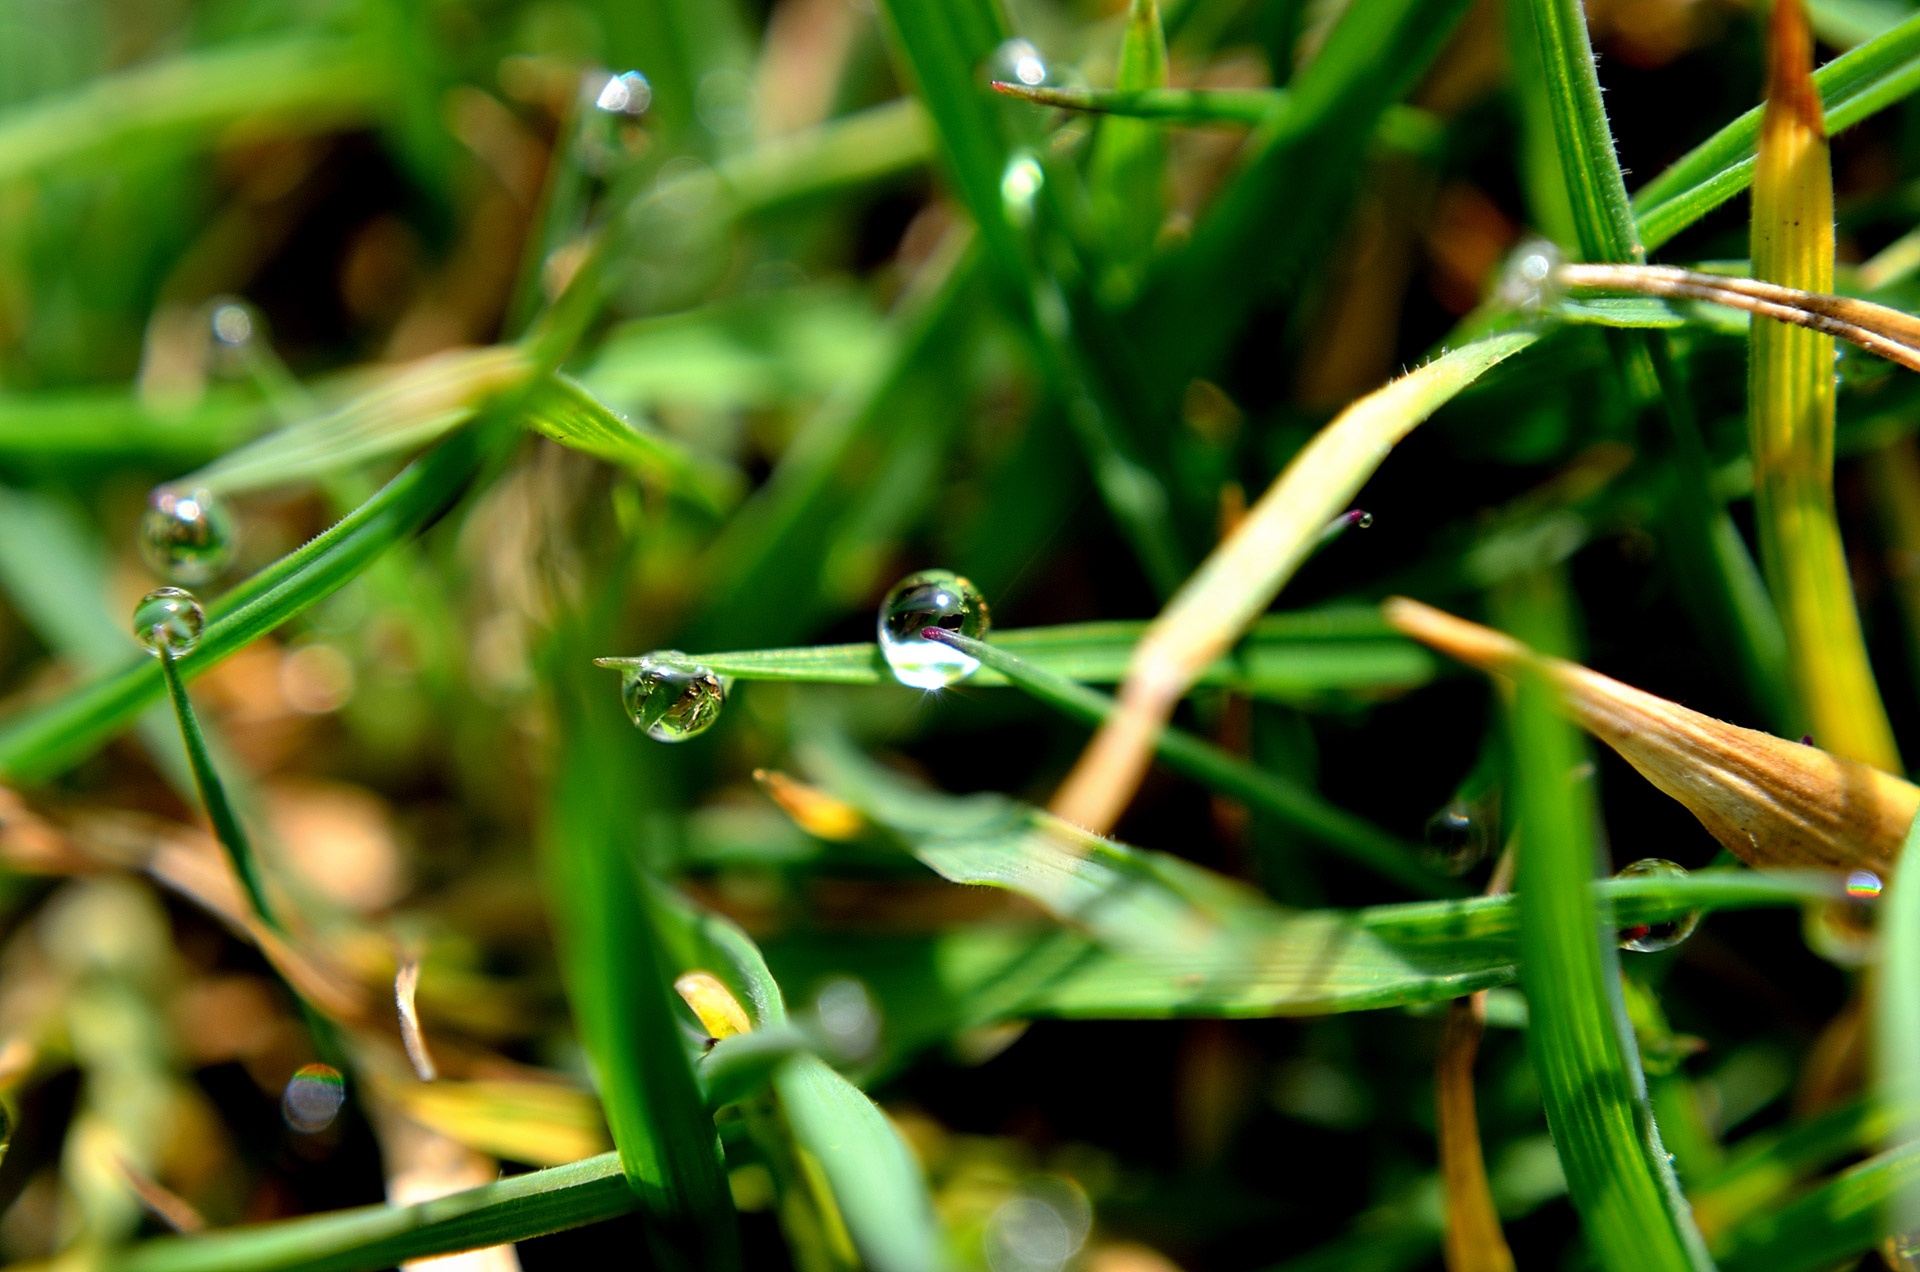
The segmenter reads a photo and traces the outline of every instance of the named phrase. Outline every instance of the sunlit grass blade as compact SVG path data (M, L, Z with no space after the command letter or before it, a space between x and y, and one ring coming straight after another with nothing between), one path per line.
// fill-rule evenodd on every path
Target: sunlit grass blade
M0 393L0 455L10 460L62 464L79 462L132 461L179 467L197 465L242 444L258 432L266 412L255 396L235 390L214 390L185 410L170 410L144 403L130 390L86 388Z
M1728 1236L1718 1257L1722 1272L1815 1272L1849 1264L1893 1232L1887 1225L1887 1209L1894 1199L1920 1184L1920 1143L1910 1143L1850 1167L1831 1180L1778 1207L1762 1210Z
M232 589L211 606L207 627L184 674L188 680L328 595L358 574L390 547L421 531L452 503L479 473L496 438L483 428L460 433L405 469L362 506L312 541ZM162 671L144 657L117 674L83 684L51 703L26 712L0 727L0 771L8 780L28 784L47 780L81 760L123 728L165 691Z
M1540 1082L1547 1118L1589 1246L1603 1266L1618 1272L1710 1269L1712 1265L1660 1143L1620 994L1613 916L1595 904L1590 889L1595 859L1591 790L1571 777L1583 758L1579 736L1559 716L1556 690L1543 675L1529 669L1520 672L1508 717L1515 759L1516 823L1521 829L1517 879L1522 981L1530 1006L1529 1051ZM1509 619L1537 642L1553 648L1566 642L1567 619L1556 581L1543 575L1502 590Z
M1731 851L1756 867L1824 865L1846 871L1863 866L1885 874L1892 868L1920 803L1920 787L1877 769L1804 745L1725 723L1568 662L1542 656L1508 636L1402 597L1387 601L1385 613L1397 627L1472 666L1513 680L1530 673L1545 675L1567 714L1622 756L1648 780L1687 807Z
M1832 482L1837 399L1832 336L1756 317L1749 334L1749 447L1755 475L1755 521L1769 587L1786 633L1802 719L1824 749L1893 772L1900 771L1899 756L1867 653L1837 519ZM1768 91L1752 194L1751 246L1754 273L1759 280L1815 293L1832 292L1834 255L1833 196L1827 141L1811 73L1811 36L1798 0L1779 0L1771 19Z
M1620 262L1638 259L1642 254L1601 96L1584 11L1578 0L1524 0L1539 50L1562 175L1567 183L1578 249L1587 260Z
M603 695L593 694L570 658L553 657L549 666L557 716L565 740L554 765L542 848L569 992L628 1184L647 1207L658 1257L692 1267L722 1269L739 1266L738 1233L715 1127L697 1086L662 950L653 930L646 891L655 885L641 873L632 803L648 796L631 774L646 759L633 753L637 736ZM581 635L570 630L555 638L559 650L576 645ZM628 793L620 804L605 797L617 786Z
M1633 204L1643 241L1649 249L1658 248L1719 205L1746 189L1754 177L1756 149L1761 130L1762 108L1755 107L1735 120L1641 187L1634 195ZM1920 17L1913 17L1879 37L1833 60L1814 73L1813 80L1823 105L1824 131L1833 135L1904 98L1920 87Z
M213 463L180 479L180 485L227 493L294 482L429 443L473 418L489 395L524 384L532 369L524 353L511 345L434 356L413 365L327 414L277 430L221 457Z
M1179 729L1167 725L1155 736L1154 745L1163 762L1209 787L1239 799L1386 878L1426 895L1445 895L1458 887L1423 864L1417 847L1320 798L1315 792L1255 766ZM1113 699L1010 654L1006 649L943 631L936 638L973 656L1040 701L1083 722L1097 725L1111 718L1118 708Z
M22 103L0 113L0 183L96 155L134 152L181 137L205 137L243 121L258 134L310 133L366 122L396 91L387 66L354 40L303 35L235 44L151 63L93 80L69 94Z
M1530 332L1496 335L1448 353L1353 404L1326 426L1292 461L1241 522L1185 584L1136 646L1120 696L1121 711L1104 723L1053 801L1054 812L1098 832L1111 827L1132 797L1145 770L1157 734L1197 675L1233 645L1318 545L1323 528L1346 508L1398 442L1434 411L1498 363L1528 347L1537 338Z
M744 482L739 471L718 458L701 453L674 438L626 420L599 401L588 389L565 376L555 374L529 392L523 407L527 426L563 445L642 474L719 512L737 500Z

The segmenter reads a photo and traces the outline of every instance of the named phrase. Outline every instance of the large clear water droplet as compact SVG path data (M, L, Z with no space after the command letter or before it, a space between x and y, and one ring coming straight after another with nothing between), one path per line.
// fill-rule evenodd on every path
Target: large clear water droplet
M607 78L595 98L594 105L602 111L636 118L644 114L651 104L653 94L650 83L643 74L636 70L630 70Z
M290 1128L304 1134L313 1134L323 1131L333 1123L345 1102L345 1085L343 1076L339 1071L325 1064L315 1063L299 1068L286 1085L281 1102L283 1117Z
M1636 952L1659 952L1676 946L1688 938L1699 924L1700 912L1696 910L1671 919L1624 927L1617 933L1620 949ZM1668 859L1648 858L1635 862L1618 872L1616 878L1683 878L1688 875L1686 869Z
M707 668L684 662L685 656L677 651L665 651L642 660L625 673L622 686L622 701L633 724L657 741L672 743L686 741L706 731L719 719L725 698L724 686L717 675Z
M880 608L877 629L879 647L897 681L921 689L940 689L963 679L979 666L978 660L949 647L926 639L921 633L925 628L936 627L976 639L983 639L990 627L989 609L979 590L967 579L947 570L919 571L901 580L889 591Z
M153 490L140 524L140 548L149 566L170 582L188 586L208 582L222 573L232 559L234 547L233 520L222 504L206 489L183 490L164 486Z
M159 655L163 644L176 657L185 656L197 646L205 626L204 610L199 600L191 592L175 587L163 587L147 593L136 606L133 617L133 633L152 654Z
M1050 73L1048 65L1037 47L1031 41L1016 37L1002 42L990 57L987 66L987 73L990 81L1034 87L1049 83Z
M1456 798L1433 815L1424 826L1424 837L1428 846L1427 855L1435 867L1451 875L1462 875L1489 857L1496 841L1497 808Z

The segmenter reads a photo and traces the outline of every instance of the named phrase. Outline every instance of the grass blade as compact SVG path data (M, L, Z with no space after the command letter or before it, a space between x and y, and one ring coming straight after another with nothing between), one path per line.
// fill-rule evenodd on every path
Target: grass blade
M1920 878L1904 869L1895 874L1878 916L1878 926L1883 946L1875 1012L1874 1073L1877 1098L1893 1120L1886 1148L1897 1153L1920 1145ZM1920 1233L1920 1184L1908 1184L1889 1196L1884 1221L1888 1232L1898 1234ZM1906 841L1902 862L1920 861L1914 845L1920 842L1920 822L1918 818Z
M1399 441L1435 410L1498 363L1530 346L1537 336L1516 332L1489 337L1448 353L1353 404L1326 426L1292 461L1242 521L1184 585L1136 647L1120 696L1121 711L1103 725L1054 799L1055 812L1097 832L1111 827L1137 790L1157 735L1197 675L1236 642L1319 544L1322 530L1342 512Z
M1540 1080L1547 1117L1587 1239L1602 1265L1617 1272L1709 1269L1712 1265L1659 1140L1620 993L1612 916L1592 900L1594 814L1589 789L1569 779L1583 755L1576 733L1559 718L1554 687L1540 674L1520 674L1508 714L1516 760L1516 823L1524 828L1518 868L1521 974L1530 1009L1529 1050ZM1539 575L1508 588L1504 603L1512 619L1536 644L1564 644L1567 619L1555 582Z
M610 410L585 387L563 375L554 374L530 393L524 405L527 426L560 444L645 475L717 512L737 501L744 480L735 468L653 429L638 426Z
M1524 0L1540 55L1562 174L1567 183L1577 244L1584 258L1594 261L1633 261L1643 256L1601 97L1584 11L1578 0Z
M1458 886L1422 865L1418 848L1321 799L1314 791L1252 765L1170 725L1156 735L1155 750L1167 765L1214 789L1240 799L1380 875L1424 895L1446 895ZM929 636L970 654L1040 701L1082 722L1098 725L1111 718L1118 708L1114 700L1015 656L1006 649L944 631L929 630Z
M1756 150L1761 129L1762 108L1757 107L1740 116L1640 188L1632 199L1641 238L1649 249L1658 248L1718 206L1745 190L1754 178ZM1821 67L1812 77L1823 105L1823 127L1830 136L1903 99L1920 87L1920 15Z
M325 533L232 589L211 606L207 627L183 675L189 679L320 600L360 573L387 549L421 531L446 509L481 471L489 440L484 429L461 432L401 472L372 498ZM0 731L0 772L10 781L29 784L46 781L90 755L164 692L163 672L144 657L116 674L82 685L57 700L10 721Z
M1731 1234L1719 1259L1723 1272L1814 1272L1848 1264L1892 1232L1887 1223L1889 1204L1920 1184L1920 1144L1910 1143L1857 1164L1821 1186L1776 1209L1763 1210Z
M1837 402L1833 337L1757 316L1749 333L1749 446L1755 473L1755 520L1769 586L1786 632L1801 716L1824 749L1891 772L1901 771L1899 756L1867 654L1837 520L1832 481ZM1768 92L1753 190L1752 255L1755 276L1762 281L1815 293L1833 290L1833 194L1828 147L1810 73L1811 35L1797 0L1778 0L1771 22Z

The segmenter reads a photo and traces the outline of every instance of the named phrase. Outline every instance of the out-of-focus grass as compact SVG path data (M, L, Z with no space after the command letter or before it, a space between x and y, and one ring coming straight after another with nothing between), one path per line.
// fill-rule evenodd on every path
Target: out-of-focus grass
M1662 261L1913 305L1920 21L1897 2L1810 4L1834 204L1756 159L1766 36L1751 12L1719 2L991 0L508 0L496 6L0 0L0 953L1 1257L145 1269L372 1268L453 1251L473 1270L607 1262L898 1272L1497 1266L1489 1204L1519 1266L1825 1268L1907 1233L1907 946L1871 933L1880 877L1730 869L1597 880L1638 857L1708 866L1713 841L1624 767L1583 755L1541 680L1490 691L1385 626L1375 603L1394 592L1494 616L1665 698L1754 727L1861 718L1867 699L1817 674L1843 662L1879 684L1892 740L1875 751L1830 722L1811 741L1886 766L1916 726L1910 373L1844 349L1828 384L1823 339L1693 303L1561 294L1552 263ZM241 531L197 647L163 667L126 627L153 578L136 545L146 492L165 482L228 501ZM896 685L873 621L891 583L928 566L968 575L998 626L944 641L979 671L937 692ZM1450 999L1490 990L1479 1058L1450 1071L1450 1117L1479 1123L1478 1218L1447 1245L1431 1083ZM1116 834L1103 839L1040 811L1124 683L1172 639L1181 648L1120 769L1092 766L1063 808ZM719 722L675 746L628 728L619 679L651 670L725 687ZM1812 539L1781 518L1782 472L1745 428L1812 401L1789 496L1823 516ZM410 1001L442 1079L422 1083L392 1001ZM1688 933L1667 952L1614 954L1616 933ZM1511 844L1519 893L1464 900L1479 888ZM1819 556L1823 591L1781 567ZM1322 533L1357 504L1373 528Z

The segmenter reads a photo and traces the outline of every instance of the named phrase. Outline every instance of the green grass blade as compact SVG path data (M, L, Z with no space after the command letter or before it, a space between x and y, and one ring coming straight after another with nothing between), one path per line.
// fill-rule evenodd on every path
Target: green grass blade
M0 394L0 458L56 465L77 461L152 464L180 469L199 464L246 442L257 432L265 413L258 397L235 390L215 390L187 410L170 411L150 406L125 389L104 390L89 388Z
M479 474L489 445L486 429L461 432L401 472L366 503L317 538L232 589L212 605L203 638L180 668L188 680L328 595L360 573L389 548L420 532L445 510ZM83 684L50 704L30 710L0 727L0 772L9 781L32 784L48 780L85 758L128 724L165 691L162 671L150 658L141 657L118 673Z
M652 428L644 428L616 414L579 383L557 373L531 390L524 403L527 426L563 445L649 477L715 511L722 511L737 500L745 480L737 469Z
M1756 1134L1741 1142L1723 1167L1700 1182L1689 1194L1698 1224L1716 1250L1725 1246L1722 1238L1762 1212L1777 1206L1810 1173L1833 1165L1879 1142L1895 1122L1877 1100L1860 1099L1782 1131Z
M739 1266L738 1234L715 1128L696 1081L661 945L654 932L648 893L655 885L642 873L635 829L644 819L634 805L657 806L646 757L635 753L637 739L608 694L595 693L567 655L583 636L564 630L556 639L549 666L560 738L546 810L543 850L567 985L625 1175L658 1227L658 1252L689 1267L722 1269ZM606 798L616 788L625 794L619 803Z
M1920 1143L1910 1143L1857 1164L1825 1184L1778 1208L1763 1210L1729 1237L1719 1259L1723 1272L1813 1272L1847 1265L1894 1231L1888 1224L1888 1208L1896 1199L1920 1184Z
M1642 240L1649 249L1658 248L1707 213L1746 189L1752 182L1762 111L1758 106L1739 117L1640 188L1632 199ZM1920 89L1920 15L1818 68L1813 77L1823 101L1826 130L1830 137Z
M1578 249L1590 261L1633 261L1643 255L1603 105L1583 8L1576 0L1525 0L1539 50L1562 173L1568 185Z
M1214 789L1240 799L1379 874L1424 895L1447 895L1459 886L1423 866L1416 847L1321 799L1317 794L1278 775L1264 771L1170 725L1160 730L1155 745L1160 758L1173 768ZM1098 725L1119 709L1113 699L1029 663L997 647L941 631L939 639L970 654L1043 703L1085 723Z
M301 36L237 44L152 63L93 80L68 95L27 102L0 114L0 183L97 155L134 153L179 137L204 138L242 119L280 133L324 131L366 121L394 94L395 86L383 61L368 58L360 43L336 38Z
M997 90L1009 96L1038 105L1185 126L1232 125L1277 125L1294 103L1294 94L1288 89L1223 89L1054 87L995 84ZM1398 102L1383 110L1373 138L1384 149L1424 155L1435 152L1444 135L1444 122L1430 111Z
M269 901L261 868L242 824L234 810L210 756L200 724L178 670L174 654L163 644L158 660L172 703L201 800L215 835L227 855L257 915L275 929L281 926Z
M946 1266L939 1230L920 1166L897 1129L865 1094L815 1056L803 1055L788 1062L774 1078L782 1109L798 1144L818 1161L865 1266L876 1272L936 1272Z
M1621 996L1611 914L1595 905L1590 889L1595 859L1591 791L1570 778L1584 757L1578 736L1558 712L1556 693L1542 678L1520 676L1510 714L1517 774L1515 823L1524 828L1518 868L1521 973L1530 1008L1529 1048L1571 1197L1598 1262L1613 1272L1703 1269L1712 1266L1660 1143ZM1561 649L1567 645L1564 603L1553 580L1537 574L1503 594L1510 620L1535 649Z
M143 1243L102 1261L109 1272L372 1272L410 1260L522 1240L616 1217L638 1209L639 1201L627 1186L616 1153L608 1153L564 1166L527 1173L430 1201L400 1207L372 1206L185 1237L169 1237Z
M1883 1109L1899 1111L1886 1146L1894 1152L1920 1143L1920 877L1903 869L1895 874L1877 919L1882 946L1880 972L1875 1014L1874 1065L1875 1090ZM1920 1184L1899 1189L1889 1200L1885 1220L1890 1233L1920 1232ZM1920 861L1915 847L1920 841L1919 819L1908 834L1901 858L1902 862Z
M1439 669L1438 660L1423 647L1387 627L1374 607L1343 607L1267 615L1256 621L1241 645L1205 669L1195 684L1227 688L1260 699L1309 704L1348 692L1372 696L1409 690L1431 681ZM1046 672L1082 683L1118 684L1123 678L1134 647L1148 626L1146 621L1113 621L994 631L989 643ZM684 658L721 674L748 681L882 685L897 684L873 642L692 654ZM984 666L966 679L967 688L999 687L1011 683L991 666ZM631 665L636 658L606 657L595 661L610 668Z

